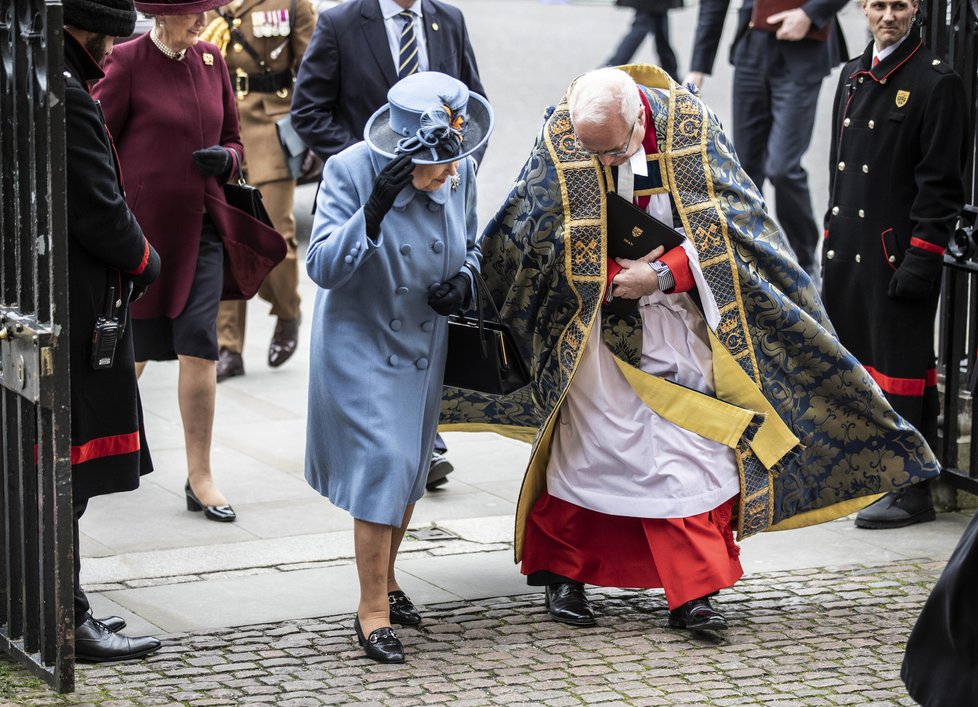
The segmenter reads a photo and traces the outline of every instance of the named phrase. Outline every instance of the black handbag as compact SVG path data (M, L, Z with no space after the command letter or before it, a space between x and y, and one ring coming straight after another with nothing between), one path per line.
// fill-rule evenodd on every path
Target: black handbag
M228 205L245 213L268 226L274 228L271 220L264 206L262 195L258 188L247 184L239 167L238 174L238 179L236 183L227 182L222 185Z
M507 395L529 384L530 380L527 368L508 326L500 322L500 316L481 274L468 265L475 286L477 318L451 315L448 320L448 349L444 381L443 385L497 395ZM484 318L483 300L487 300L496 319L488 320Z

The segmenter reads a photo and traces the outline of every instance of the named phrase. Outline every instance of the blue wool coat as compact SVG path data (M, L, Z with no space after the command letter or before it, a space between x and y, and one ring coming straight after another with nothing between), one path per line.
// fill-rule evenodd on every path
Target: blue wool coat
M437 192L422 192L409 185L398 195L375 240L366 235L363 206L371 192L375 178L387 161L359 142L327 161L326 167L306 260L310 277L320 286L315 302L312 331L305 473L310 485L357 519L399 527L406 507L422 497L438 420L445 364L447 321L427 305L428 288L457 274L466 262L478 267L475 169L471 159L459 164L460 183L454 191L449 180Z

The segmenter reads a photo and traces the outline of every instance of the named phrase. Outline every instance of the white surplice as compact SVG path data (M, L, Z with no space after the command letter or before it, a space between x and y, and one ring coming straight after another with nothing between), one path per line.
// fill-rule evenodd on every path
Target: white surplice
M588 509L612 515L651 518L681 518L713 510L739 492L739 479L734 450L672 424L648 408L632 389L615 362L611 351L601 342L600 310L561 409L554 436L547 473L548 492L555 497ZM711 357L707 327L715 328L719 319L718 307L701 273L695 249L685 240L684 245L703 306L706 320L688 294L654 293L639 300L643 331L641 370L704 393L714 393ZM631 200L633 175L647 169L645 150L641 150L619 169L619 194ZM669 195L653 195L647 211L663 222L673 224Z

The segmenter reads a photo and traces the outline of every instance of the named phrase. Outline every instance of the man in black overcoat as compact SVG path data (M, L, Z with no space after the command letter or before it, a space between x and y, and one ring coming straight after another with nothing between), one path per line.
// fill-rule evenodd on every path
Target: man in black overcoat
M437 71L458 79L472 91L486 97L461 10L438 0L348 0L322 12L300 67L294 92L291 113L293 127L307 145L324 161L363 138L363 129L368 119L387 102L387 92L400 78L417 71ZM428 491L444 484L453 467L443 455L447 450L442 437L438 435L427 484ZM484 145L472 156L480 163L485 149Z
M89 95L89 84L103 76L99 65L111 51L114 37L131 35L136 20L132 0L64 0L65 56L66 168L69 280L71 450L74 521L74 598L76 659L95 662L126 660L149 654L160 648L160 641L152 637L128 637L115 633L126 625L120 617L94 618L79 580L80 564L78 522L91 497L138 488L140 476L153 470L145 438L135 372L128 304L131 293L138 295L159 275L160 258L144 236L126 203L117 162L98 104ZM93 336L99 316L126 328L113 349L103 346L93 358Z
M919 0L863 0L862 6L874 38L859 57L844 66L835 97L830 160L830 203L824 220L823 267L823 300L840 340L864 365L899 414L919 429L933 448L936 440L938 409L934 344L935 323L944 254L964 201L963 175L967 126L963 84L953 70L924 46L913 24ZM856 526L866 528L894 528L935 518L926 482L886 496L857 514Z

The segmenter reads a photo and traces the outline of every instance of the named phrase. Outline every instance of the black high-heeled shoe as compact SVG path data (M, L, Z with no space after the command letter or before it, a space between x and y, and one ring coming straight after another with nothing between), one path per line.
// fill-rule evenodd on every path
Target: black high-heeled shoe
M354 621L354 627L359 644L364 650L366 656L380 663L401 663L405 660L403 646L391 627L382 627L371 632L369 636L365 638L357 614Z
M231 522L236 520L236 513L230 505L215 506L202 504L193 491L188 480L185 486L186 505L188 511L195 512L203 511L206 518L213 521L220 522Z

